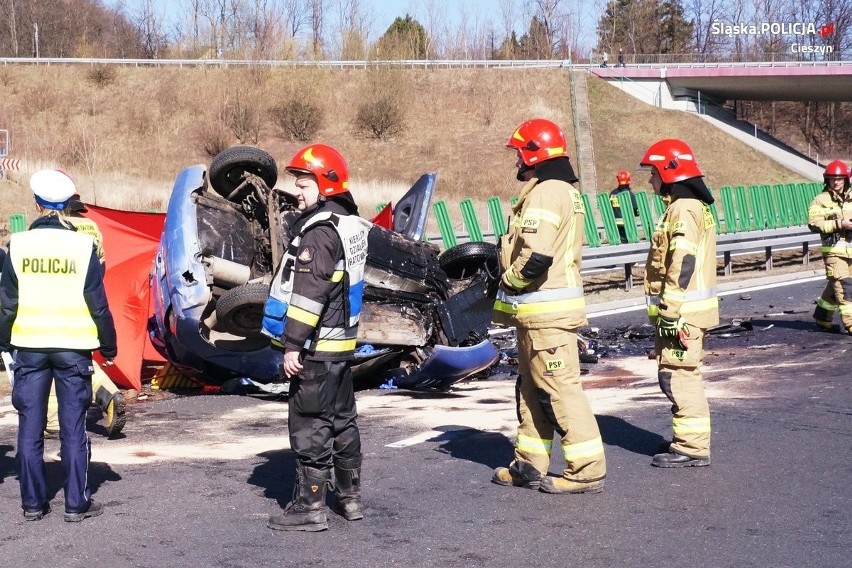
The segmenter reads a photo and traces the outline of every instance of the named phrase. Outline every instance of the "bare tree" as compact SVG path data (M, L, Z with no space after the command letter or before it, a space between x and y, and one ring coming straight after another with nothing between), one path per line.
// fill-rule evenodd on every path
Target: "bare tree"
M166 36L164 32L164 23L165 15L162 10L158 10L155 4L154 0L140 0L138 8L133 16L133 21L136 26L139 33L140 41L140 46L145 58L152 59L159 57L162 49L167 43Z
M724 45L726 36L722 34L713 34L712 22L722 20L730 9L730 0L690 0L686 6L686 17L693 20L694 26L694 48L699 55L717 55Z
M291 38L293 38L310 22L309 13L306 2L310 0L283 0L283 16L286 28Z
M279 4L276 0L251 0L246 3L242 17L251 49L255 56L260 59L270 59L274 56L276 48L283 33L283 17Z
M341 59L365 59L368 51L369 31L374 20L372 12L363 0L334 0L337 14L337 31L335 35L339 40L338 52Z
M18 9L16 0L7 0L5 3L3 12L0 12L0 16L4 16L3 20L8 22L8 29L9 31L8 38L13 56L18 57L19 55L19 46L17 24L17 15Z
M419 5L415 15L418 21L422 22L426 31L426 58L431 59L436 59L447 55L447 51L451 40L451 31L449 27L450 18L448 13L449 3L439 0L423 0Z
M833 33L827 33L824 39L828 40L828 45L831 45L833 49L832 58L838 60L844 59L843 55L852 45L852 0L822 0L821 5L823 18L826 25L833 25Z
M323 54L323 34L325 23L325 16L327 0L308 0L309 6L311 34L311 40L312 54L314 58L321 58Z
M518 16L517 0L499 0L500 22L501 28L504 38L510 37L514 29Z

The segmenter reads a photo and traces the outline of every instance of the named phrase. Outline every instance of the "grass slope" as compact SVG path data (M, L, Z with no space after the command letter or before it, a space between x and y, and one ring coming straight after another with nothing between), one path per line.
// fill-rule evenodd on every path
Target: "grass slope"
M634 179L633 188L651 191L648 172L635 172L646 149L655 141L666 138L680 138L691 146L710 187L717 188L726 185L770 184L806 181L798 174L786 169L741 142L730 137L695 115L681 111L660 109L639 101L600 78L590 75L588 79L588 90L599 191L611 189L616 186L615 173L622 169L629 171Z
M295 68L145 68L68 65L35 66L11 65L0 68L0 127L11 131L11 157L21 159L22 169L0 185L0 228L12 213L36 214L25 180L40 167L59 167L74 175L84 199L104 206L136 210L164 210L175 174L187 165L210 162L202 146L220 134L232 145L240 142L226 124L229 113L237 107L257 119L257 143L283 164L303 143L284 139L268 119L269 110L289 97L303 97L320 105L326 118L316 140L338 146L350 164L353 192L367 217L378 203L396 200L423 171L439 171L437 198L453 203L470 196L479 206L479 219L486 220L485 199L496 194L507 200L521 187L514 177L514 156L503 147L513 128L527 118L542 116L562 124L572 148L574 143L568 71L556 69L432 69L375 70ZM681 137L693 146L710 185L799 181L795 175L687 113L666 111L643 104L591 75L588 80L599 189L604 192L614 185L614 173L622 168L633 172L647 145L661 137ZM373 140L354 130L354 118L360 104L387 93L400 94L405 102L404 132L388 141ZM634 174L636 188L647 189L647 175ZM458 208L450 205L454 223L462 230ZM286 188L291 180L282 173L278 185ZM433 219L428 232L437 232Z

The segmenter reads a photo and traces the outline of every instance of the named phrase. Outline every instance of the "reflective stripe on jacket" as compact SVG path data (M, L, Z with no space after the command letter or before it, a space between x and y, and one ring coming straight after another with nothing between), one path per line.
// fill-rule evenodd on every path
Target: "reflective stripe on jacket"
M11 260L18 280L18 300L17 311L11 333L11 344L17 347L39 349L48 348L94 350L99 348L98 330L84 298L84 288L94 243L91 236L66 230L42 228L13 234L10 243Z
M75 227L77 231L89 235L93 238L99 260L101 264L105 264L105 255L103 247L103 236L97 224L88 218L69 215L65 219Z
M698 199L690 198L676 198L671 201L652 234L651 243L645 271L644 285L649 316L661 315L675 319L682 316L687 323L706 329L719 323L718 299L716 293L716 241L715 222L710 208Z
M549 327L575 328L586 324L585 303L580 272L585 209L579 193L570 183L554 179L541 182L534 178L523 187L518 201L513 208L513 219L506 235L501 238L501 267L504 272L503 281L511 284L512 290L502 287L494 304L493 321L499 324L521 326L530 329ZM534 255L552 258L552 264L541 274L533 278L525 277Z
M852 218L852 190L848 190L842 200L835 198L830 191L825 190L815 196L809 206L808 213L808 226L812 231L820 233L822 242L821 251L824 255L830 255L845 258L852 258L852 231L842 230L841 225L842 220Z
M264 313L262 332L283 345L286 341L286 331L288 320L310 331L302 347L308 350L312 358L330 360L343 360L351 357L356 347L357 328L360 316L364 284L364 268L366 263L368 234L373 224L355 215L341 215L331 212L321 212L310 218L290 243L272 282ZM323 320L328 305L334 302L311 290L304 290L294 294L294 282L298 264L297 256L302 239L308 230L319 225L332 226L340 239L343 251L343 258L337 261L331 273L330 282L342 284L343 312L334 316L333 325L321 325L329 322Z

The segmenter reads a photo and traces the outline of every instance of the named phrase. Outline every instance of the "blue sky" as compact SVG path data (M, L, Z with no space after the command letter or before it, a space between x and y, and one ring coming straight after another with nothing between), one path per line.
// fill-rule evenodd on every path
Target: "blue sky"
M361 0L363 5L370 8L374 16L373 39L383 33L396 17L409 13L422 22L426 17L429 5L438 6L446 17L450 25L456 27L465 15L469 25L492 23L497 30L502 30L500 0ZM578 44L589 47L595 43L595 28L597 17L593 0L565 0L565 6L574 6L579 20ZM178 20L180 11L179 5L183 3L172 0L154 0L168 19ZM140 6L144 4L144 0L105 0L105 4L113 7L123 4L130 13L138 12ZM525 31L528 18L519 16L516 31L521 34ZM521 6L527 3L521 0L516 0L516 5Z

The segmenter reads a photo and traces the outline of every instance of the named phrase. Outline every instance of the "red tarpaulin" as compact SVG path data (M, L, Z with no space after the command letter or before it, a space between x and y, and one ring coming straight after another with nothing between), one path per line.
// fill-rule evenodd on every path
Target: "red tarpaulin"
M393 229L393 211L391 203L387 203L377 215L372 219L372 223L381 227L391 230Z
M120 387L140 389L143 360L164 362L151 344L147 331L147 320L152 313L149 280L164 224L165 214L121 211L86 204L88 211L83 214L98 224L104 238L103 246L106 259L106 270L104 281L110 308L114 318L118 339L118 354L115 360L115 365L105 368L108 375ZM100 355L96 352L94 357L101 362Z

